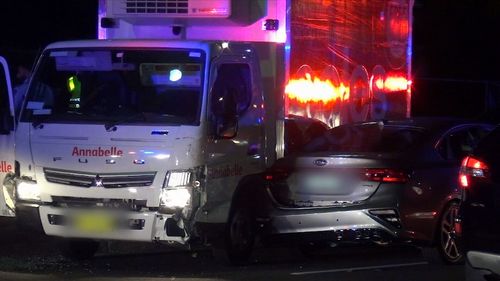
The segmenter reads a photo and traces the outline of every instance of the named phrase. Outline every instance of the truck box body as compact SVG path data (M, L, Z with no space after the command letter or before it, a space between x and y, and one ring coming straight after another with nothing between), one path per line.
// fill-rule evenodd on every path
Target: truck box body
M227 222L236 198L254 184L248 178L263 171L284 154L284 116L291 114L316 118L333 127L341 123L408 116L410 96L411 14L412 0L361 1L333 0L258 0L99 0L98 40L51 43L44 51L35 69L16 133L16 160L19 164L18 171L8 175L9 190L17 189L16 204L20 222L40 222L46 234L55 236L98 239L175 242L185 244L194 236L205 236L199 225L223 225Z
M115 3L111 1L101 5L99 38L138 38L212 40L258 42L284 43L286 73L285 80L287 84L285 113L317 118L331 126L352 122L409 117L411 96L411 33L413 0L381 0L371 1L325 0L213 1L166 1L166 5L188 5L187 11L196 10L200 7L220 13L209 17L181 13L179 9L167 13L168 20L163 17L163 10L153 1L140 2L130 0ZM102 18L117 17L114 28L102 28ZM169 31L181 26L181 30L177 35ZM144 7L137 7L138 3L143 3Z
M303 82L289 85L287 109L289 113L318 118L331 126L350 122L408 117L410 113L410 89L409 85L411 65L411 15L412 1L405 0L399 1L385 0L365 1L335 0L331 1L312 0L308 1L291 1L290 31L288 38L290 54L290 78ZM327 93L321 93L322 86L327 88ZM318 89L316 93L310 93L312 88ZM327 81L331 83L321 83Z
M100 0L98 35L100 39L162 39L227 41L250 42L285 42L286 38L286 9L287 1L281 0L268 0L264 1L244 0L233 1L229 0L184 0L146 1L128 0L124 1ZM267 20L278 20L277 26L273 26L268 23L267 31L265 26Z

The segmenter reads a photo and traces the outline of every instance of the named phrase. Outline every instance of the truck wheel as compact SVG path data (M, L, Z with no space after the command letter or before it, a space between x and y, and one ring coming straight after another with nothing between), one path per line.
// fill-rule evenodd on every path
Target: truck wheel
M234 265L240 265L248 263L248 261L252 253L254 245L256 233L254 219L250 209L242 206L234 209L230 216L226 231L225 246L228 261Z
M79 261L93 258L93 257L99 248L99 242L93 240L83 239L69 239L62 241L61 252L63 256L70 259Z
M457 216L459 206L457 202L450 202L444 209L441 215L438 226L437 233L437 249L440 255L443 262L447 264L459 264L464 262L463 254L459 239L456 234L455 229L455 219Z

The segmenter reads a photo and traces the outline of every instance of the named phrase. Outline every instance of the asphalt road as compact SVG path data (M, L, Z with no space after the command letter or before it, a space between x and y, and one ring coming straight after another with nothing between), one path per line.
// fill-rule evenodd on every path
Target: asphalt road
M63 258L58 252L57 247L58 239L26 232L18 231L12 219L0 218L0 280L101 280L105 281L118 280L122 281L135 280L248 280L375 280L379 281L406 280L423 280L427 281L442 280L464 281L464 266L446 266L440 263L433 249L422 249L406 246L360 246L338 247L322 251L311 257L304 256L296 248L258 248L250 265L237 267L226 265L213 258L210 251L192 251L176 250L162 245L116 242L102 245L97 257L90 261L76 262Z

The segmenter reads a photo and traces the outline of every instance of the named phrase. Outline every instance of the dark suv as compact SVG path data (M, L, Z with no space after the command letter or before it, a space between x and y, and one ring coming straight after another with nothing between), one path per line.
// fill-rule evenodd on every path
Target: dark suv
M463 160L459 176L459 183L463 190L462 201L459 213L461 220L456 221L458 232L462 233L467 262L467 280L500 280L500 127L497 127L492 133L480 142L472 155L467 157Z

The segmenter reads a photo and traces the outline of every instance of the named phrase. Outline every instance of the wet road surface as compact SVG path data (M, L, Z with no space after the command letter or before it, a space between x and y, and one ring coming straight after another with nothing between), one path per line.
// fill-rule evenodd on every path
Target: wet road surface
M319 252L312 256L306 256L294 248L262 248L257 250L250 263L245 266L230 266L214 258L209 250L191 251L173 249L163 245L116 242L101 245L100 251L93 260L78 262L67 259L61 256L58 250L59 239L17 230L13 219L0 218L0 280L119 280L123 281L134 280L271 280L388 280L423 280L427 281L442 280L464 280L464 266L446 266L440 262L434 250L429 248L422 249L408 246L355 246L337 247Z

